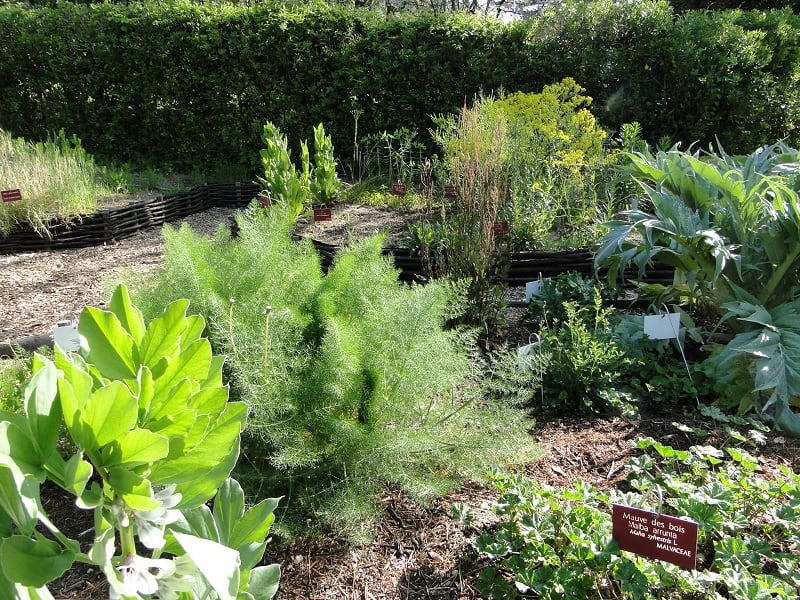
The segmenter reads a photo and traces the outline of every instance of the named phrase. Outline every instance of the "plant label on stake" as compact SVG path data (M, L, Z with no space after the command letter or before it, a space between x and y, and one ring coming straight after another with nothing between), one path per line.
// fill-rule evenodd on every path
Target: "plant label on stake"
M672 339L677 338L680 328L680 313L663 313L658 315L646 315L644 318L644 332L650 339Z
M508 221L494 221L492 230L494 235L502 235L508 233Z
M530 302L532 297L539 294L541 290L542 282L541 272L539 278L540 279L533 281L527 282L525 286L525 292L526 302Z
M332 210L329 208L318 208L313 210L313 218L315 222L328 221L332 221Z
M675 517L618 504L612 506L612 536L622 550L629 551L647 558L666 561L685 569L692 570L696 568L697 537L698 529L697 523L688 519Z
M392 191L393 195L402 196L406 195L406 189L407 191L406 185L401 183L397 183L392 185Z
M80 348L80 335L74 325L68 321L60 321L53 330L53 342L66 352L77 352Z
M12 202L22 200L21 189L10 189L6 190L0 191L0 196L3 202Z
M530 363L527 359L528 357L533 355L541 349L541 339L537 334L533 334L532 339L528 344L518 348L517 353L517 371L521 374L531 370Z
M444 197L447 198L455 198L457 195L456 189L455 185L445 185L444 188Z

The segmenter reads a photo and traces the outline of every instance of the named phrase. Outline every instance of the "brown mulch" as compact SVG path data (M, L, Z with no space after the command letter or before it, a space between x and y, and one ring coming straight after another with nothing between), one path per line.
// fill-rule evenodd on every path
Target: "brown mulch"
M478 483L471 483L427 506L421 506L394 489L385 489L380 500L384 512L371 543L351 547L333 537L289 543L276 539L267 548L266 561L281 563L282 575L278 599L322 599L329 598L361 600L420 599L461 600L479 598L474 582L483 564L471 544L479 528L490 526L495 520L486 506L496 497L492 489ZM103 280L126 268L142 273L152 272L160 265L162 246L160 231L154 230L110 246L87 249L0 256L0 341L45 332L59 320L73 318L86 304L103 305L106 295ZM634 420L613 417L539 416L530 431L548 453L544 460L526 467L525 474L541 482L558 487L569 487L579 478L602 490L625 486L625 462L637 453L631 446L636 438L649 436L679 448L698 443L672 425L676 421L712 429L711 437L700 443L719 443L723 434L706 421L659 406ZM91 543L92 513L75 509L72 500L47 485L42 494L45 511L65 534L87 546ZM361 208L335 213L337 220L328 224L309 224L309 232L316 238L337 244L344 233L358 235L387 227L384 212ZM78 565L49 586L54 598L66 600L89 600L108 596L102 574L92 567ZM800 442L771 433L765 446L755 451L765 472L775 474L778 464L800 470ZM218 209L186 219L199 231L211 234L232 212ZM460 501L476 510L476 523L467 530L451 518L451 506ZM391 225L393 235L400 236L405 231L406 222Z

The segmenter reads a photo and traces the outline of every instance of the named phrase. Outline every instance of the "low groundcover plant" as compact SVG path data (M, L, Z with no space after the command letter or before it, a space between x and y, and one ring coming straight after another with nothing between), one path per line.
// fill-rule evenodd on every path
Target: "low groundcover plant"
M798 598L800 579L796 571L800 533L796 518L800 507L800 477L784 466L769 476L762 475L759 461L747 451L746 445L765 442L762 424L736 417L739 422L751 427L745 434L725 423L728 440L720 448L700 443L682 451L647 437L633 443L643 453L628 462L630 492L599 490L579 479L571 488L553 488L520 475L493 474L494 483L501 496L491 507L501 520L495 531L481 533L474 542L479 552L491 560L475 584L486 598L661 598L709 600L736 599ZM615 503L686 517L698 523L697 569L684 571L669 563L651 560L621 550L611 536L611 506ZM704 436L709 432L674 423L682 431ZM457 518L470 514L462 505L453 508Z
M175 301L147 325L138 309L131 304L126 288L119 286L112 297L107 311L89 307L83 310L77 327L82 339L80 352L68 353L56 346L53 362L39 354L33 356L33 374L24 392L24 413L0 413L0 595L4 598L52 598L45 586L65 572L75 561L99 566L108 579L111 597L125 599L154 598L182 600L217 598L224 600L269 599L275 594L280 574L278 565L255 567L262 559L277 499L266 499L245 511L243 490L229 475L239 455L239 439L248 411L242 402L228 402L228 389L222 383L223 358L213 355L209 342L201 336L206 324L200 316L186 316L187 300ZM39 489L47 479L75 497L77 508L94 511L94 541L87 552L83 552L78 541L67 538L43 511ZM204 504L213 498L213 511Z

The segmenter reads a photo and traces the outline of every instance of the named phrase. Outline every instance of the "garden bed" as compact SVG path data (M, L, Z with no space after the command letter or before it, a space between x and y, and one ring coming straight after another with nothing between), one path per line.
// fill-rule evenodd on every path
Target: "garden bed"
M403 598L463 600L479 598L474 582L484 562L470 545L478 527L492 522L493 517L487 510L479 510L473 528L465 530L450 517L450 507L458 501L478 508L496 498L493 491L474 483L427 506L417 505L395 489L384 489L381 499L383 517L371 543L350 547L331 536L311 541L303 540L289 544L277 539L268 546L266 560L281 563L283 573L278 599L369 598L380 600ZM106 298L102 280L126 268L146 273L159 267L163 240L158 229L150 229L110 245L93 248L53 250L0 257L3 304L12 308L3 315L2 331L21 335L42 329L47 324L77 313L86 304L102 304ZM543 461L525 468L526 474L542 483L568 488L579 478L602 490L614 487L626 489L624 463L637 453L630 445L635 438L649 436L678 448L690 445L690 438L671 424L674 420L714 431L706 443L714 444L722 434L709 421L672 413L665 406L647 407L636 419L549 416L532 423L531 433L549 453ZM75 568L51 586L54 597L66 600L89 600L108 596L101 574L89 568ZM800 466L800 443L779 434L768 434L767 443L756 452L762 471L776 476L779 464L796 471ZM55 489L48 489L43 502L55 523L70 523L69 536L84 540L79 534L92 526L89 513L78 516L73 504ZM184 218L197 230L208 235L228 219L233 210L216 208ZM519 322L511 321L505 334L510 338L525 338L527 330ZM370 211L363 211L360 218L368 220ZM334 247L342 240L328 239Z

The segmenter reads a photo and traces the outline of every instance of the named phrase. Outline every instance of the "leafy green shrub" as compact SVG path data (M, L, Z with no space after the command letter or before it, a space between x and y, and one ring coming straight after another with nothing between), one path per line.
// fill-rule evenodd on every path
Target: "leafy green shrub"
M604 182L600 176L606 163L604 143L606 134L588 109L593 99L582 94L586 91L569 77L559 83L544 86L540 93L514 93L495 100L486 108L490 113L502 115L506 123L506 143L503 160L506 167L512 201L504 211L510 227L511 244L523 249L537 247L573 247L587 244L602 203Z
M83 148L80 140L74 135L69 137L62 131L43 142L28 143L21 138L14 138L10 133L0 130L0 189L20 189L22 200L0 203L0 235L6 235L17 226L25 224L40 232L44 232L48 223L54 220L69 220L96 211L97 197L110 191L97 182L94 160Z
M550 358L544 379L543 409L602 412L611 411L631 412L633 399L628 393L619 389L630 364L630 360L613 338L613 330L609 318L611 309L603 308L599 293L596 293L593 307L583 315L576 302L568 301L563 303L566 319L540 330L541 350L550 354Z
M526 406L532 404L540 392L544 394L543 381L551 361L551 355L537 348L535 342L515 351L504 349L489 354L483 379L483 388L486 395L499 401L515 406Z
M709 380L704 374L698 363L688 363L686 345L688 337L684 328L679 331L677 339L651 339L644 333L644 316L619 314L613 318L613 337L618 347L623 350L630 363L626 383L643 399L655 404L668 404L676 407L693 406L702 398L718 398Z
M798 559L797 543L800 538L797 515L800 498L800 476L783 466L777 479L761 475L758 461L742 445L764 442L761 429L751 429L746 437L739 434L735 443L720 449L707 445L696 445L683 451L647 438L636 442L643 454L629 462L630 481L636 492L603 492L579 480L572 488L556 489L518 475L494 474L493 481L501 496L491 507L501 520L497 531L481 533L474 542L479 552L493 561L480 575L476 584L483 597L500 598L538 597L543 598L695 598L702 600L724 597L747 598L795 598L800 590L800 580L794 567ZM611 537L611 505L617 503L651 510L663 497L663 512L692 519L698 523L698 570L686 571L667 563L649 560L620 550ZM692 430L676 423L684 431Z
M354 167L357 175L356 180L360 182L364 179L385 179L389 184L398 183L414 184L418 179L424 160L426 149L425 145L418 140L418 131L402 127L390 133L385 131L368 135L358 141L355 148L358 158L358 162Z
M274 595L280 572L278 566L256 567L262 558L277 499L266 500L246 512L241 487L228 477L238 457L240 432L248 410L242 402L228 402L228 389L222 385L222 357L213 356L209 341L201 337L205 324L201 317L185 315L188 302L182 299L169 305L147 325L122 286L111 297L108 310L86 307L77 322L82 344L78 353L66 353L56 346L54 361L35 353L31 379L24 391L24 414L4 412L0 415L0 446L5 522L0 549L0 586L4 597L51 597L44 586L64 573L76 561L96 565L106 575L113 598L174 597L193 591L191 598L232 598L241 594L266 600ZM79 541L67 538L42 510L39 485L49 480L76 498L77 507L94 511L94 538L90 550L83 554ZM67 458L61 455L65 447L75 451ZM214 497L214 512L204 504ZM63 430L71 443L60 443Z
M23 391L31 374L30 358L25 356L19 356L12 359L5 359L0 362L0 410L11 412L21 412L22 406Z
M431 115L457 111L466 98L507 90L529 92L571 76L588 90L594 115L609 132L638 120L651 141L667 135L676 140L711 142L716 134L732 150L741 152L767 139L784 139L797 146L800 96L797 83L800 18L791 11L695 11L678 16L664 0L549 2L536 18L510 23L461 14L394 15L380 19L364 10L318 4L288 7L268 3L202 3L174 0L167 2L94 3L91 7L76 2L29 10L3 4L0 13L0 126L32 140L62 128L76 133L95 156L107 162L189 170L198 165L206 169L223 162L246 165L245 173L257 172L261 122L272 119L291 139L300 139L323 118L341 155L353 157L354 141L404 128L419 129L418 139L431 153L435 147L426 130ZM353 112L359 112L359 136L354 136Z
M233 396L248 403L252 413L245 435L245 451L239 475L253 487L289 495L289 509L314 515L344 536L368 536L362 522L367 517L378 485L395 484L419 498L430 498L465 477L481 477L490 463L523 460L535 453L535 445L526 439L524 414L492 405L473 392L467 377L472 370L468 349L475 338L462 331L443 329L443 324L454 312L453 302L463 302L454 287L443 283L406 287L399 282L398 273L381 253L381 236L353 244L339 254L325 277L312 244L291 241L289 217L281 211L251 208L239 216L240 236L232 240L223 228L212 241L201 237L186 226L179 231L166 229L165 267L155 282L139 287L139 303L154 312L175 294L186 295L207 320L208 334L215 348L230 357L227 374ZM363 518L346 519L355 512Z

